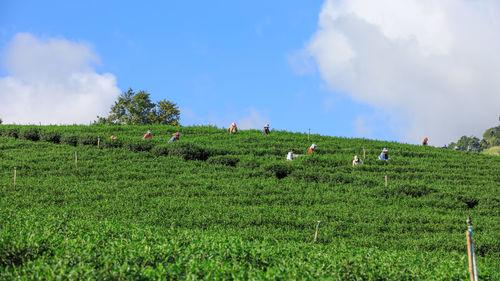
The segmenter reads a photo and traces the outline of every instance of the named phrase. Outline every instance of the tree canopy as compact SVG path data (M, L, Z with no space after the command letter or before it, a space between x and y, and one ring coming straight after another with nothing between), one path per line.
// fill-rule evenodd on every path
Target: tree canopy
M165 99L155 103L152 102L150 98L150 94L142 90L136 93L135 93L133 89L129 89L122 93L111 107L108 117L103 117L97 116L97 121L95 122L99 124L122 125L136 125L157 124L161 124L177 126L181 124L179 122L180 116L180 112L176 104Z

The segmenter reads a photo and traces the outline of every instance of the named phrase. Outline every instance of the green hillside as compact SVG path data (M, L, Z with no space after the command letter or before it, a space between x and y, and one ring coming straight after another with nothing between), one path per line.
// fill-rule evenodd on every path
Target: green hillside
M236 135L227 135L227 131L211 127L123 126L26 126L0 125L0 280L79 279L105 280L226 279L290 280L295 279L320 280L467 280L468 276L465 232L467 215L473 219L476 255L480 280L500 280L500 157L444 149L362 139L347 139L305 134L274 131L267 137L255 130L241 131ZM363 147L367 151L364 166L351 167L353 155L363 156ZM284 161L290 147L304 155L291 162ZM388 147L391 162L377 161L377 156L384 147ZM183 133L179 142L167 144L168 140L175 131ZM312 142L318 144L317 153L308 156L306 151ZM153 140L140 141L147 129L153 132ZM317 244L313 243L317 220L321 221ZM16 169L16 185L13 189L14 166ZM79 161L75 167L75 150ZM384 179L386 172L388 177L387 188ZM108 140L112 134L117 140Z

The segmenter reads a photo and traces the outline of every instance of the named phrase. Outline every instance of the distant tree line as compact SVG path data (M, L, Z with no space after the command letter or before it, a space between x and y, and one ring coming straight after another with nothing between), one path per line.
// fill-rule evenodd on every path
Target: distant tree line
M458 141L450 143L448 147L452 149L457 147L461 150L467 150L480 152L480 151L496 146L500 146L500 125L495 127L490 128L485 131L481 139L474 136L462 136ZM500 122L500 116L499 119Z
M175 126L179 126L180 110L176 104L165 99L153 104L150 98L150 94L143 90L135 93L133 89L129 89L122 93L111 107L108 117L103 117L97 116L96 124L117 125L137 125L158 124L162 124Z

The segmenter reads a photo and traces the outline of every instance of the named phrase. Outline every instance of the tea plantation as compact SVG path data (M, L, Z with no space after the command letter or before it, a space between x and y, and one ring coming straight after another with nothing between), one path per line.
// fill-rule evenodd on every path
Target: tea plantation
M500 280L500 157L444 149L362 139L346 139L305 134L275 131L266 137L256 130L241 131L235 136L215 127L121 126L28 126L0 125L0 280L60 280L69 279L102 280L247 280L468 280L468 268L465 233L467 215L473 219L479 280ZM304 155L291 162L284 161L290 147ZM353 155L363 156L363 147L366 151L365 164L352 168ZM384 147L388 147L391 162L377 161L377 156ZM167 144L172 132L182 132L180 141ZM312 142L318 144L317 153L308 156L306 151ZM321 220L317 244L313 243L317 220ZM142 141L141 137L149 128L154 139ZM14 167L16 167L16 185L14 189ZM79 159L75 166L75 150ZM387 172L387 188L384 177Z

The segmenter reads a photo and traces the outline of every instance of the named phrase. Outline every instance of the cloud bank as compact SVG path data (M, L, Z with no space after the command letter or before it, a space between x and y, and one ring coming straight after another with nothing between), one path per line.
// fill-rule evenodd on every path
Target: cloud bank
M367 104L386 114L396 123L404 118L409 124L401 133L401 140L417 144L423 137L428 136L431 144L441 145L457 139L462 135L474 134L480 136L485 129L496 124L500 113L500 45L500 2L493 0L438 0L382 0L378 1L362 0L326 0L319 15L319 26L304 51L314 59L321 75L334 92L345 92L355 101ZM359 116L355 123L363 131L371 131L363 125L370 123L363 116Z
M9 76L0 77L0 117L6 123L29 124L87 124L96 119L97 115L107 115L110 107L120 93L115 76L109 73L99 74L92 68L92 64L100 61L88 45L61 39L40 39L28 33L18 33L12 40L5 49L4 64Z

